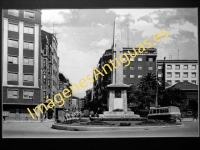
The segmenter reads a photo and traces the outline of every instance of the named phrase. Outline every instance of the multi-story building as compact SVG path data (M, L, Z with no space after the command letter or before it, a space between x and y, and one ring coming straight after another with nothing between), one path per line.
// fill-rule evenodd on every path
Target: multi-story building
M55 36L52 34L42 30L41 33L41 41L42 45L41 58L41 68L42 76L41 81L43 102L44 103L48 104L46 101L47 97L52 98L53 98L54 95L58 93L59 87L59 58L57 55L57 46L58 44ZM49 119L53 117L53 111L52 109L48 109L48 113L47 115Z
M157 61L158 75L158 79L164 83L164 86L167 87L173 86L175 84L179 82L187 82L185 81L198 85L198 61L196 60L159 60Z
M86 99L85 98L81 98L80 100L79 98L79 108L80 110L84 110L86 106Z
M131 58L128 53L128 49L130 52L132 48L123 48L123 53L127 54L130 60L130 64L128 66L124 66L128 63L123 63L123 74L124 84L133 84L137 85L142 77L148 73L152 73L156 75L156 66L157 50L154 48L146 49L144 53L140 54L139 55L138 48L135 48L138 53L138 56L134 58ZM107 109L108 97L108 91L106 88L107 85L112 83L111 82L112 77L112 73L113 72L108 69L107 74L103 76L99 75L97 80L96 81L94 77L93 90L93 97L94 103L98 105L99 106L103 106L104 109ZM104 64L108 64L110 59L114 58L113 57L112 49L109 49L105 51L105 52L98 62L97 69L102 72L103 72L102 67Z
M86 95L84 99L85 99L84 102L84 106L86 107L83 107L89 109L87 108L89 103L93 100L93 88L86 90ZM95 79L94 82L96 82Z
M78 110L79 108L79 98L74 96L72 96L72 105L71 109L74 110Z
M2 77L3 97L2 95L3 103L3 111L9 111L10 113L8 118L17 119L23 119L27 117L31 117L26 109L28 108L31 110L39 104L40 104L41 100L40 77L41 79L41 58L40 60L41 46L40 42L41 40L41 10L37 9L30 9L32 10L24 9L9 9L7 10L3 10L2 21L2 64L3 72Z
M64 81L60 79L59 86L59 92L61 92L61 94L64 88L68 88L70 90L69 86L71 85L68 79L67 79ZM63 107L64 109L68 110L72 108L72 96L68 97L70 98L64 98L65 102L65 103ZM69 93L70 94L73 92Z

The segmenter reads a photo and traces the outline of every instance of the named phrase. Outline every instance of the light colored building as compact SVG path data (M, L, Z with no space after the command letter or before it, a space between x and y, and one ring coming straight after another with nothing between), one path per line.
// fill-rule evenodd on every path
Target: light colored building
M78 99L72 98L72 107L76 109L78 108Z
M189 82L198 85L198 80L199 76L198 69L198 61L196 60L158 60L157 63L158 73L158 77L160 81L163 81L168 84L164 87L169 87L174 85L175 84L179 82Z
M3 111L6 111L10 113L8 119L20 120L24 120L26 117L31 118L30 114L28 113L27 108L29 108L32 112L35 107L42 102L41 91L40 89L41 87L40 81L41 77L41 63L40 59L41 47L41 10L37 9L30 9L32 10L24 9L9 9L3 10L2 21L2 68L2 79L3 95L2 99L3 105ZM37 109L39 114L39 110Z

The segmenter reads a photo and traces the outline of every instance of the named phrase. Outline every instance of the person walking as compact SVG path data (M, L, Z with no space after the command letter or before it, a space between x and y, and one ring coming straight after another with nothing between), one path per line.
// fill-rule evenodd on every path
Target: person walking
M197 121L197 114L195 112L194 114L193 117L194 115L193 122L196 118Z
M47 113L45 110L44 117L44 121L46 119Z

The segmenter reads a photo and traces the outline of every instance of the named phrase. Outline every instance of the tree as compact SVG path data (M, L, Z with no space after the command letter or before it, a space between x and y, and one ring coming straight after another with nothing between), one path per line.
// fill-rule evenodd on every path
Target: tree
M182 111L186 109L187 103L186 105L187 99L187 98L184 92L183 93L180 89L174 88L170 88L166 89L163 93L163 98L160 102L160 105L163 106L176 106L180 108L181 110Z
M153 90L156 90L157 86L156 75L153 73L147 73L140 81L138 85L138 89L139 88L143 90L149 89L149 88Z
M188 102L187 109L191 109L195 112L198 112L198 100L196 99L190 99Z

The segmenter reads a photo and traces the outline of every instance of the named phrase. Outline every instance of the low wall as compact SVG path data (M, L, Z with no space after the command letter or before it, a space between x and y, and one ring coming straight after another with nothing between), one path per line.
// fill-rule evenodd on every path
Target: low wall
M38 120L35 114L33 114L35 118L34 119L29 115L31 114L23 113L18 114L16 113L9 113L9 116L7 117L5 117L5 121L14 120L28 120L26 119L34 121L35 119L35 121Z

